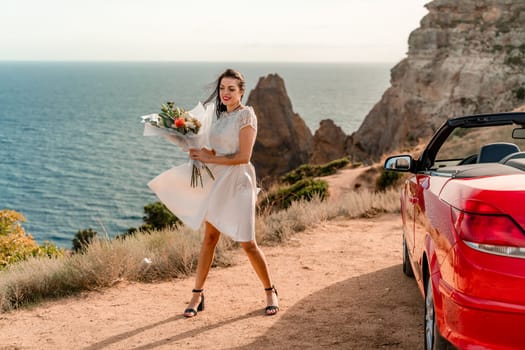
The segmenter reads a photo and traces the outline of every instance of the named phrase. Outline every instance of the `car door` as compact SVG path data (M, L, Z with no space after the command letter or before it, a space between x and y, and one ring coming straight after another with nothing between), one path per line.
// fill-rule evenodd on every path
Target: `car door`
M411 253L414 261L418 264L417 268L414 273L417 280L422 280L422 270L421 266L422 262L422 257L425 249L424 244L427 224L425 198L425 192L428 190L430 181L430 175L423 173L417 173L412 183L411 181L409 201L412 207L411 209L413 217L412 249Z
M415 228L416 206L418 202L418 180L416 175L409 178L405 184L404 194L405 192L404 203L403 202L404 208L405 218L404 227L405 239L407 248L412 261L414 256L415 238L414 236L415 232ZM417 277L420 271L414 271Z

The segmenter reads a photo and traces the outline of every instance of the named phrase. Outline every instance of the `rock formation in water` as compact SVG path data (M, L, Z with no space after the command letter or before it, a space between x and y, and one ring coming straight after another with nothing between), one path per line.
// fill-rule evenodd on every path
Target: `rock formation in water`
M469 114L509 111L523 103L525 95L525 0L435 0L425 5L429 12L421 21L420 27L412 32L408 40L409 48L407 56L391 70L391 85L366 117L360 127L352 136L347 152L354 160L379 160L383 154L409 148L427 139L447 118Z
M302 118L293 111L292 105L286 91L283 79L274 73L260 78L256 86L249 94L247 104L253 107L258 119L258 134L255 142L252 160L257 172L257 177L264 178L270 176L279 176L309 161L309 156L312 150L312 133Z

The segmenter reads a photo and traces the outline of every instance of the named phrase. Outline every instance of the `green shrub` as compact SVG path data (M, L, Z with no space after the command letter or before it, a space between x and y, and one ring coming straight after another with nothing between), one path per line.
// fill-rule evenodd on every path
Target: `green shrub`
M512 65L523 65L523 61L521 56L509 56L511 57L507 57L505 61L505 64Z
M309 178L305 179L302 179L289 186L280 187L275 191L268 194L265 199L260 202L259 209L264 210L266 209L270 211L286 209L295 201L305 200L308 201L315 197L317 197L323 200L328 196L328 183L323 180L316 180Z
M65 252L64 249L58 247L54 244L48 241L46 241L41 245L39 246L33 255L33 256L44 257L52 258L63 257Z
M513 45L508 44L506 45L505 46L505 50L507 54L510 54L517 48Z
M304 164L293 170L287 173L280 178L281 182L289 184L292 184L306 178L314 177L316 172L316 167L309 164Z
M496 25L497 30L496 33L496 37L500 35L500 33L505 34L505 33L509 33L511 30L508 24L504 22L501 22Z
M146 230L158 230L163 229L169 227L177 228L182 222L172 213L168 209L165 205L160 202L155 202L150 204L149 204L144 207L145 216L143 217L144 225L139 229Z
M116 235L115 239L124 239L128 237L133 236L137 233L140 232L142 232L140 228L130 227L132 228L128 228L124 233ZM144 224L141 228L145 226Z
M401 178L401 173L382 169L382 173L381 174L378 178L376 183L376 187L378 191L385 191L387 188L392 187L396 185L398 180Z
M166 228L170 229L171 228L176 229L182 225L182 222L172 213L169 210L165 205L160 202L156 202L145 205L144 209L145 214L143 217L144 224L137 228L135 227L128 228L124 233L115 236L116 239L125 239L138 233L145 233L157 230L161 230Z
M302 165L295 169L287 173L280 178L281 182L289 184L293 184L301 180L314 177L319 177L331 175L336 173L338 169L346 167L350 162L348 158L341 158L327 163L322 165L314 165L306 164Z
M334 174L338 171L336 170L346 167L350 162L349 158L344 157L346 158L337 159L320 166L319 169L319 175L316 176L326 176Z
M72 241L72 248L73 252L78 253L84 252L94 239L97 235L97 232L90 228L86 229L80 230L75 234L75 238Z

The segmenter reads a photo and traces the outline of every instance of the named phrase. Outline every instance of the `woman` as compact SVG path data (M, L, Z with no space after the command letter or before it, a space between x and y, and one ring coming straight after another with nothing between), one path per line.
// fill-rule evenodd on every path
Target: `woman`
M189 171L167 171L172 175L166 176L161 175L148 184L168 208L186 224L205 223L205 233L200 252L192 298L184 312L184 317L192 317L204 309L204 285L213 260L215 248L222 232L239 242L249 259L266 292L267 305L265 315L274 315L279 311L277 291L272 283L265 257L255 240L255 208L257 193L255 171L250 161L257 131L257 121L253 108L243 105L241 101L245 91L245 79L237 70L228 69L219 76L214 92L205 103L215 100L215 114L209 134L209 146L212 148L190 149L189 154L191 159L205 163L214 175L214 180L203 174L204 184L201 188L187 188L178 176L183 175L187 181ZM168 182L171 187L170 192L164 191ZM181 184L173 187L174 183Z

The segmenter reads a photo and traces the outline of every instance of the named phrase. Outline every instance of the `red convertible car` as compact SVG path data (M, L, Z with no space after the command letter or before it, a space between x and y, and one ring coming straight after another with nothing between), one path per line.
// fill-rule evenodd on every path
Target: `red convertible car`
M424 324L425 338L425 349L525 349L525 113L501 113L460 117L447 120L436 132L419 156L400 155L387 158L383 167L387 170L413 173L405 182L401 192L401 213L403 225L403 270L406 275L414 277L424 298L425 312Z

